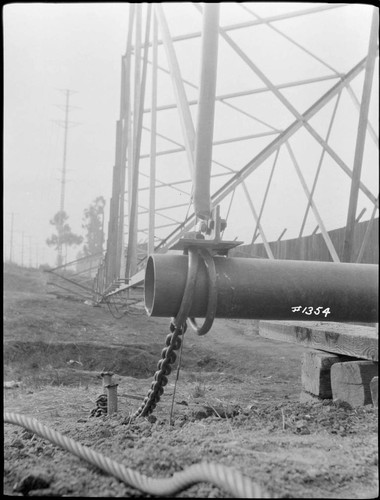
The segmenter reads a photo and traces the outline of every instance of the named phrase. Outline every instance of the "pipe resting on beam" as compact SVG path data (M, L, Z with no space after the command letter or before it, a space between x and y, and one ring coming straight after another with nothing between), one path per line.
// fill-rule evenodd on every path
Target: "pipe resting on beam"
M215 317L224 318L274 320L288 320L373 323L378 321L378 266L370 264L359 264L326 262L232 258L221 256L214 256L217 278L217 305ZM178 312L184 292L188 266L188 255L153 254L149 257L145 274L145 308L149 316L174 317ZM200 261L195 287L193 303L188 317L205 317L207 308L208 282L206 266Z

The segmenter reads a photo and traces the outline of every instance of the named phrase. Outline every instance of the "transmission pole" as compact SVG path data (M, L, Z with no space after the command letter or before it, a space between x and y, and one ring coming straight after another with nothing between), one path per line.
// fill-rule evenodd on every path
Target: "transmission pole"
M70 94L76 92L71 90L67 89L62 91L66 94L66 100L64 110L65 114L64 127L64 135L63 156L61 176L61 182L60 205L60 214L58 230L58 257L57 262L58 266L61 266L63 262L62 253L62 247L63 225L64 221L63 219L63 215L65 207L65 199L66 177L67 148L68 133L69 123L69 108Z
M11 225L10 242L10 263L12 263L13 244L13 228L14 218L14 214L12 211L11 216Z
M29 268L32 268L32 243L31 245L32 237L30 236L28 236L29 242Z
M22 232L22 237L21 254L21 267L24 267L24 232Z

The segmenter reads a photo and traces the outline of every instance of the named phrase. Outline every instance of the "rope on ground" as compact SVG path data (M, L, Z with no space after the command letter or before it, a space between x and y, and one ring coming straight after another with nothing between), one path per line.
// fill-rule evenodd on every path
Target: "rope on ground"
M18 425L27 429L83 459L122 481L135 488L151 495L169 496L198 482L209 482L238 498L270 498L266 492L258 485L235 469L218 464L210 463L201 463L193 465L183 471L175 473L171 478L162 478L156 479L148 477L122 465L111 459L53 430L34 419L20 414L4 412L4 423Z

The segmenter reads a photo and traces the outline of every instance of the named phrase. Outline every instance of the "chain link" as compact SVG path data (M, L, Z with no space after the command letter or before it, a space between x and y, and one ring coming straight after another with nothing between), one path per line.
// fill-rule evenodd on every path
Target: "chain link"
M160 400L168 381L167 376L170 375L172 369L171 365L175 363L177 356L175 352L177 350L181 347L182 341L180 337L184 334L187 328L186 322L181 326L175 326L173 322L170 325L170 332L166 338L166 347L163 349L161 354L162 358L158 361L157 370L154 375L150 390L139 408L124 422L127 423L138 417L145 417L151 414Z
M171 365L175 363L177 356L175 352L181 347L182 342L181 337L185 332L187 328L187 320L189 320L192 328L196 330L199 335L203 335L208 332L212 325L215 316L217 301L216 290L216 274L215 265L212 257L207 250L190 247L188 250L188 272L183 296L180 308L176 317L171 319L170 328L170 332L166 338L166 347L163 348L159 362L149 391L140 407L130 416L126 419L125 423L129 423L135 418L148 416L153 412L163 393L168 381L167 377L171 372ZM200 328L197 326L194 318L188 318L193 300L194 293L199 261L199 256L201 256L208 272L209 283L208 304L206 318L204 325Z

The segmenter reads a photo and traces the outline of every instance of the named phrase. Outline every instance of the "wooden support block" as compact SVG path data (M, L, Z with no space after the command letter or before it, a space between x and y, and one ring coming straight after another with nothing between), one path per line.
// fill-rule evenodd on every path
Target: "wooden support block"
M296 343L307 347L341 355L349 356L360 359L364 359L372 361L378 361L378 326L374 327L334 322L282 321L260 321L259 328L259 334L263 337L275 340Z
M352 407L360 406L372 403L370 384L371 380L378 375L378 364L370 361L358 361L360 360L342 363L337 363L331 366L331 383L333 400L340 400L349 403Z
M315 395L305 391L301 391L299 401L302 403L320 403L324 400L323 399Z
M377 376L373 378L370 383L370 388L371 392L372 402L375 408L378 408L378 378Z
M323 399L331 399L332 395L330 375L331 366L336 363L341 363L355 360L351 357L340 356L333 354L314 350L303 353L302 368L301 375L302 389L308 393Z

